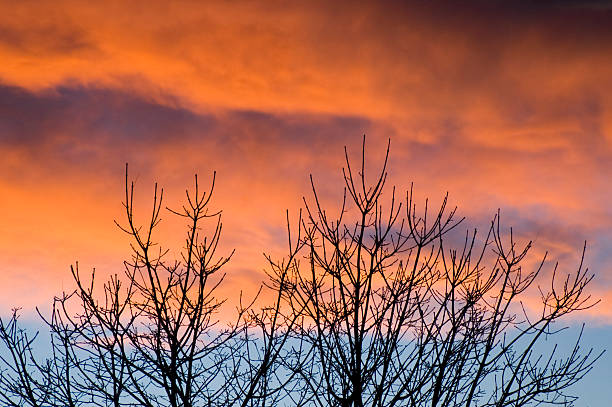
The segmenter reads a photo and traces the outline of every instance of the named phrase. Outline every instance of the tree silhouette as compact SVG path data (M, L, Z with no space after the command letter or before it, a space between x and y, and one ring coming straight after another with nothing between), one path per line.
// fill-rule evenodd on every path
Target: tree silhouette
M201 191L196 176L194 191L186 194L186 204L179 210L168 211L187 220L188 228L183 251L179 260L167 260L168 251L154 242L154 233L161 220L163 190L155 186L151 216L144 227L137 224L134 217L134 184L129 182L126 165L125 196L126 225L116 224L132 238L132 259L125 261L124 278L114 275L103 284L102 292L96 292L93 272L88 281L83 278L77 265L71 269L76 287L75 291L55 298L50 318L39 313L51 332L51 357L41 362L34 356L34 338L17 325L18 314L16 309L8 322L0 321L0 337L8 350L2 354L3 369L0 375L0 397L5 405L56 406L106 405L171 406L210 406L257 405L273 394L268 372L275 363L281 349L278 345L280 325L268 325L264 315L254 313L249 304L239 306L236 322L226 325L220 324L216 316L223 301L215 293L226 275L221 271L233 255L219 256L215 254L223 230L219 212L210 212L208 208L214 187L214 177L209 191ZM208 218L213 220L212 233L201 234L202 223ZM253 332L263 325L263 336Z
M312 201L304 200L306 217L299 222L305 252L301 264L296 259L289 276L272 277L288 308L305 318L298 336L306 349L287 362L285 367L299 376L302 403L320 406L517 406L544 404L570 405L574 398L566 395L565 390L584 376L598 357L590 351L581 354L580 335L569 353L562 356L557 346L549 346L551 339L560 329L553 324L568 314L594 305L584 290L593 277L583 265L584 255L574 273L560 279L555 264L550 289L540 287L541 301L538 312L528 312L521 301L522 295L538 282L546 257L532 271L524 263L533 243L521 246L515 241L512 228L505 237L501 230L499 212L493 219L484 241L479 245L476 232L466 233L459 248L448 248L449 233L463 220L456 218L456 208L447 210L447 196L433 215L426 199L422 213L418 214L411 185L403 205L393 188L385 194L389 145L380 174L370 183L365 180L365 136L359 172L351 166L345 147L344 197L335 218L322 205L311 175Z
M595 305L585 289L593 277L580 261L573 273L561 275L554 264L548 288L540 287L546 256L533 268L526 262L533 243L520 246L511 229L504 235L498 211L482 239L475 231L464 234L459 245L452 245L462 219L457 219L456 208L447 210L447 196L433 213L427 200L419 212L411 185L404 200L386 186L389 145L380 172L370 184L366 179L364 138L359 170L352 167L345 147L344 194L335 218L323 205L311 176L312 194L293 228L287 214L288 254L280 261L266 254L269 265L264 289L273 294L270 305L257 310L254 298L243 303L241 295L234 321L219 322L218 312L224 301L216 294L225 277L224 269L232 255L216 255L222 229L220 213L208 210L215 177L208 191L200 191L197 178L193 192L187 191L185 206L169 212L188 221L188 229L180 259L168 259L168 252L153 240L162 209L163 191L155 186L151 216L143 227L134 219L134 187L126 171L124 204L126 221L117 226L132 238L132 254L121 275L112 275L99 290L94 273L85 278L76 266L71 269L76 289L55 299L50 316L40 314L50 331L50 356L38 358L35 337L19 325L17 309L9 320L0 320L0 401L8 406L260 406L271 405L379 407L402 406L485 406L572 405L575 398L568 394L568 387L583 378L600 355L580 349L581 331L571 349L564 354L553 342L566 315ZM524 307L522 300L529 289L540 288L540 309Z

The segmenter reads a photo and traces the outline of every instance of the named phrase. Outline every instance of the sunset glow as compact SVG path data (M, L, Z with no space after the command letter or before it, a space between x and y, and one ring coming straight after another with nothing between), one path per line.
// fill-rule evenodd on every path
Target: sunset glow
M240 291L253 295L265 279L266 253L281 258L286 248L286 209L293 221L311 192L309 173L333 212L339 210L343 185L344 145L355 160L359 158L363 133L367 135L367 162L376 170L391 139L389 182L404 196L412 181L419 203L428 197L436 204L448 191L450 204L466 219L465 227L484 229L500 208L502 221L524 241L534 240L533 265L548 251L551 266L558 261L560 273L575 272L586 240L586 263L595 275L589 292L602 303L574 317L608 329L612 326L612 12L608 2L475 2L469 7L460 2L377 2L347 5L340 2L87 2L62 0L0 3L0 209L5 216L0 227L0 307L3 316L16 306L32 316L35 306L49 306L53 296L72 289L71 264L106 275L122 272L122 261L130 256L129 240L112 221L122 222L125 162L136 185L138 215L144 222L150 210L154 182L165 188L165 206L178 208L195 175L206 188L216 170L216 184L211 209L223 211L222 255L235 251L221 292L233 305ZM176 256L185 238L184 222L165 211L157 239Z
M126 221L123 210L125 165L129 163L129 179L135 181L137 221L145 223L150 213L155 183L164 188L164 207L179 208L197 173L201 188L208 188L215 172L215 191L209 208L222 211L223 231L218 254L233 254L220 295L228 300L221 317L232 316L241 294L253 297L266 278L267 263L264 253L280 259L287 253L287 210L293 227L305 200L311 200L310 174L331 213L339 212L343 189L344 146L354 163L360 160L362 136L366 134L366 168L378 171L390 139L389 186L395 185L401 198L413 183L417 202L437 205L448 192L450 207L458 206L458 217L467 217L463 226L485 232L499 208L503 226L523 243L533 239L534 248L526 264L533 268L549 252L541 280L546 285L556 261L561 275L577 270L583 245L587 242L585 262L595 277L588 290L598 305L570 317L570 324L586 322L603 333L586 338L610 351L612 320L612 7L608 1L511 2L491 1L455 2L224 2L109 1L102 3L61 0L0 2L0 209L4 215L0 228L0 317L20 307L26 321L31 321L37 306L47 311L54 297L75 288L69 268L77 263L84 274L95 268L99 278L123 272L123 261L131 256L129 237L114 224ZM185 240L185 221L164 210L155 240L170 250L168 258L178 257ZM592 373L594 387L610 374L611 359L606 356ZM594 405L607 406L605 393L582 390ZM541 301L536 287L522 299L527 309Z

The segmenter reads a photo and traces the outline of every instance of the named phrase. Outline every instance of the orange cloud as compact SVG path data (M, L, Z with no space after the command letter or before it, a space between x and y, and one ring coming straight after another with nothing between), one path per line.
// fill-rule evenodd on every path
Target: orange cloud
M381 142L392 137L391 181L404 187L414 180L417 193L437 198L449 189L451 198L474 223L483 226L499 206L511 214L508 219L562 259L572 247L577 253L584 238L593 242L593 263L604 302L597 312L612 319L610 241L612 189L608 185L612 169L612 31L608 25L612 11L585 7L547 7L521 2L509 7L481 2L470 8L452 3L385 3L348 7L327 3L298 4L118 2L97 5L66 1L60 2L22 2L6 7L0 18L0 87L1 210L8 215L1 238L3 275L11 275L2 308L17 300L34 303L57 292L57 279L78 256L83 264L109 265L127 249L111 222L119 216L123 165L128 160L144 196L154 178L167 187L169 204L179 199L195 171L204 179L215 169L219 172L216 206L224 210L226 247L239 249L232 264L236 277L230 282L259 281L265 264L261 251L282 251L285 208L295 211L309 188L307 175L310 171L330 200L340 194L343 144L358 149L362 133L367 133L374 167L383 149ZM168 227L162 238L181 236L179 227ZM16 287L32 294L15 298ZM32 281L45 281L29 292Z

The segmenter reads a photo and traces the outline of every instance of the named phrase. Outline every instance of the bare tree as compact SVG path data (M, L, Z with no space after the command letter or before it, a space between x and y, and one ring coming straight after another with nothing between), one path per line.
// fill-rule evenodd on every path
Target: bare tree
M189 223L184 246L179 259L168 259L169 253L153 240L161 217L163 191L155 187L151 216L143 227L134 219L134 186L125 174L125 222L117 225L132 238L132 258L124 263L123 275L112 275L99 289L94 273L84 278L77 266L71 269L76 289L55 299L49 316L39 312L50 331L49 357L39 357L37 338L19 325L17 309L7 321L0 320L0 398L2 405L15 406L260 406L273 405L377 407L404 406L485 406L572 405L575 398L567 394L569 387L585 376L599 356L580 349L581 332L570 352L562 353L553 342L566 315L595 305L585 289L593 277L583 265L584 255L573 273L563 274L553 267L549 288L540 287L546 256L532 269L526 261L532 242L520 247L511 229L504 235L498 212L484 237L468 231L457 246L452 244L459 231L455 208L447 210L447 196L433 215L426 199L423 211L417 211L411 185L404 200L386 187L389 145L380 171L371 183L366 180L364 137L360 169L354 171L345 148L344 197L335 218L324 207L311 178L313 196L292 228L287 215L288 255L279 261L267 254L269 279L261 289L273 294L269 306L257 310L254 299L239 301L234 321L219 322L219 311L224 301L216 294L225 277L224 268L232 255L216 255L222 229L220 213L208 210L215 179L208 191L201 191L196 177L195 190L187 192L185 206L170 212ZM539 309L524 307L522 301L530 289L538 287L541 297Z
M552 340L560 330L555 324L566 315L595 305L584 289L593 278L581 262L573 273L560 277L555 264L549 288L540 287L541 303L538 312L529 312L521 301L528 289L539 284L546 257L531 271L524 263L533 243L518 246L511 228L507 237L502 233L499 212L494 218L483 242L479 243L476 232L466 233L459 248L448 248L449 234L463 219L456 219L456 208L447 210L447 196L433 215L427 201L421 214L417 212L411 185L403 204L394 189L386 190L389 145L379 174L370 184L365 179L365 136L360 167L357 173L351 165L345 147L344 198L335 218L323 207L311 176L313 199L305 202L306 217L300 223L303 251L301 263L296 256L289 272L271 276L284 301L284 307L303 318L298 336L302 351L286 361L285 368L297 375L299 384L291 389L302 405L327 406L498 406L522 406L544 404L572 405L573 397L566 395L567 388L582 378L598 357L590 350L583 354L579 346L581 333L569 353L562 355Z
M6 349L1 355L0 396L3 405L56 406L201 406L260 405L279 394L269 372L277 362L287 330L275 315L278 308L271 307L258 314L251 309L252 303L240 304L234 324L220 324L216 316L223 302L215 293L226 275L222 270L233 254L219 257L216 253L222 230L220 212L210 212L208 208L214 187L215 176L208 191L201 191L196 175L195 190L186 194L186 204L179 210L168 211L188 221L188 230L180 260L168 260L168 251L154 242L155 230L161 220L163 191L155 186L151 216L144 227L137 224L134 217L134 184L129 182L126 167L125 200L126 223L118 227L132 238L132 258L126 262L122 279L116 274L105 282L100 293L94 281L95 271L85 280L76 265L71 269L76 289L55 299L50 317L45 317L39 313L50 330L50 357L40 362L36 355L35 338L19 326L17 310L8 322L0 321L0 337ZM202 233L202 224L208 217L212 224L212 232Z

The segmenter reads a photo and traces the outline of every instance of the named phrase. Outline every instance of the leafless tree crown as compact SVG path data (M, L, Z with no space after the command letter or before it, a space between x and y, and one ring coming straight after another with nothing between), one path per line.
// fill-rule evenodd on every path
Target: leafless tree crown
M131 237L132 258L124 262L123 275L113 275L98 289L93 273L85 279L76 266L71 269L76 289L55 298L50 316L39 313L50 332L50 357L39 359L35 347L37 338L19 325L17 309L8 320L0 320L0 400L8 406L259 406L272 405L377 407L573 405L575 398L567 394L569 387L583 378L600 355L580 349L581 331L573 347L563 354L552 340L561 329L555 324L569 314L595 305L585 289L593 277L581 262L571 274L560 273L554 264L549 285L541 287L546 256L534 267L526 262L533 243L519 245L512 230L503 234L498 211L485 234L467 231L458 245L454 245L461 221L445 196L439 208L432 210L427 199L419 210L411 186L404 196L386 186L389 149L373 182L366 180L364 136L360 167L352 167L345 148L344 195L333 217L323 203L311 175L312 199L307 199L295 225L287 218L288 254L280 260L268 254L268 277L261 287L271 304L258 309L254 298L239 302L234 322L219 322L218 311L224 301L216 294L225 277L224 268L233 255L216 254L222 230L221 213L208 210L216 177L207 191L201 190L196 176L194 190L187 191L184 207L168 212L189 222L181 258L169 260L168 252L154 241L155 231L161 219L163 191L155 186L151 215L145 226L134 220L134 187L126 172L124 205L126 221L117 226ZM536 287L540 293L539 309L527 309L522 300L528 290Z

